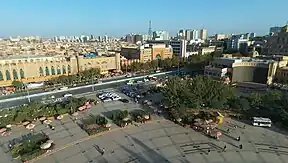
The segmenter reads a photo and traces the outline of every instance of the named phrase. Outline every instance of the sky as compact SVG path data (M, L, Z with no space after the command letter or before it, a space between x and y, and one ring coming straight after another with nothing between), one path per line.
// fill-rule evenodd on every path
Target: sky
M288 12L287 8L288 4L288 0L143 0L145 1L137 0L2 0L0 3L0 36L70 36L85 34L117 36L122 36L128 33L148 33L148 20L152 20L152 30L165 30L170 32L170 35L176 35L177 31L181 29L196 29L207 28L209 36L218 33L234 33L255 32L259 35L267 34L271 26L283 26L288 20Z

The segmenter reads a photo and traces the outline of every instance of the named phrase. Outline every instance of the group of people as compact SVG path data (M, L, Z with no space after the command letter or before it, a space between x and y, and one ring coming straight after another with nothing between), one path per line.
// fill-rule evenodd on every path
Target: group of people
M239 143L241 139L241 138L239 135L236 139ZM243 149L243 144L239 144L239 149ZM223 148L223 152L225 152L227 148L226 144ZM230 133L230 129L228 127L227 132L228 133ZM237 129L237 127L238 126L234 125L234 129ZM246 125L244 125L243 128L244 130L246 127ZM209 151L208 152L209 154Z

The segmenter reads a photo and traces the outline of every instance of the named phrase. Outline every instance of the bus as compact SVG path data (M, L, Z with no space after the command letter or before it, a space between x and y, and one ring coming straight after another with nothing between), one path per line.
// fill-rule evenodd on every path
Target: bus
M253 117L252 121L253 119L252 125L255 126L267 127L271 127L272 123L272 122L269 118L257 117Z

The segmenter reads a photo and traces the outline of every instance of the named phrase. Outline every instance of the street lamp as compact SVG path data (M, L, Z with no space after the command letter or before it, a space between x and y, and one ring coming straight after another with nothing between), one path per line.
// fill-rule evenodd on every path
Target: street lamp
M25 87L24 83L22 81L22 84L25 90L26 90L27 96L26 96L28 100L29 104L31 102L30 95L28 87Z

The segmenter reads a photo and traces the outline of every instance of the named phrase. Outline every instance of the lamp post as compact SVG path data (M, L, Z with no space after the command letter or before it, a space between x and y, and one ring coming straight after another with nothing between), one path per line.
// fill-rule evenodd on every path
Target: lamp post
M26 88L23 82L22 83L22 84L24 88L25 89L26 89L27 96L26 96L28 100L29 104L31 102L29 90L27 87Z
M94 92L94 78L92 76L92 92Z

